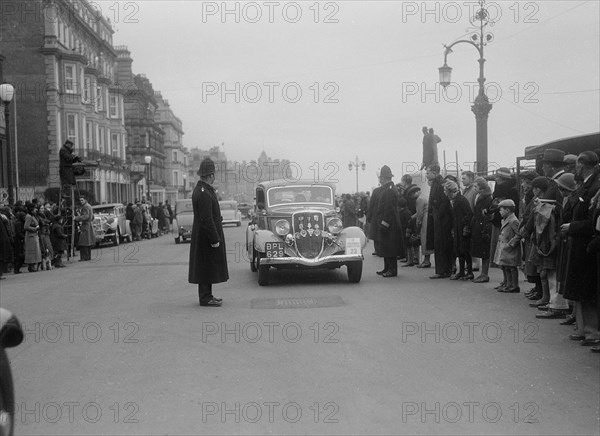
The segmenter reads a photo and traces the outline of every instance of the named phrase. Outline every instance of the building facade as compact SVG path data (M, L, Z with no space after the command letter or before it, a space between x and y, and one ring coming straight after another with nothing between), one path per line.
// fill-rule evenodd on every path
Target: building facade
M18 155L18 176L21 199L42 194L47 187L60 187L59 170L59 149L67 138L74 143L75 152L85 161L87 168L86 174L79 177L77 187L93 193L95 202L104 203L130 201L135 194L136 184L132 179L126 156L127 138L124 120L124 89L117 84L116 69L117 54L112 45L113 30L109 21L100 15L90 2L83 0L33 0L15 3L17 18L13 17L11 26L3 25L0 41L0 51L4 56L4 80L15 87L16 113L18 140L15 150Z

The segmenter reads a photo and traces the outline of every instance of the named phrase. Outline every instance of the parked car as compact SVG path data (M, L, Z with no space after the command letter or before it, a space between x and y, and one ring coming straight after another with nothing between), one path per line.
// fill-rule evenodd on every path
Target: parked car
M229 201L219 201L219 205L221 213L222 219L222 224L234 224L239 227L240 225L241 227L242 215L238 209L238 205L237 201L227 200Z
M259 183L256 190L256 205L257 213L247 228L246 244L252 272L258 272L258 283L262 286L268 285L271 268L280 269L293 268L297 269L338 268L345 265L350 283L360 282L364 257L362 251L368 242L360 227L343 227L334 203L334 184L303 181L292 182L283 180Z
M182 241L185 241L191 237L194 217L193 210L192 199L181 199L176 201L175 205L173 223L173 230L175 243L178 244Z
M115 247L121 242L126 241L131 242L132 238L129 221L126 218L124 205L119 203L106 204L91 206L94 214L93 226L96 239L96 246L102 243L111 242Z
M0 436L8 436L13 434L14 426L14 418L15 410L13 380L9 362L5 349L19 345L23 341L24 335L18 319L9 311L0 307Z
M238 209L242 215L243 218L247 218L250 219L251 217L251 211L253 208L253 206L247 203L239 203L238 205Z

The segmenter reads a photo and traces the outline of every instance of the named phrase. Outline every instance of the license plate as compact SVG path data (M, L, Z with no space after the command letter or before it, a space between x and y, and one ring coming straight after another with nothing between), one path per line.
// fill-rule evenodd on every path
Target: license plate
M347 238L346 241L345 250L345 254L358 255L362 254L362 252L360 238Z
M267 258L271 258L284 257L284 249L283 242L266 242L265 244L266 256Z

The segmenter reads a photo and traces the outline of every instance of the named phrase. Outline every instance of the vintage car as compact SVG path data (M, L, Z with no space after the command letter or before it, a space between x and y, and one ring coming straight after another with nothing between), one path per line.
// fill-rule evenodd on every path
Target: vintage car
M5 349L19 345L23 341L24 333L17 318L9 311L0 307L0 435L13 435L15 420L15 404L12 373L9 361Z
M239 203L238 205L238 209L241 213L243 218L251 218L251 214L253 207L251 204L245 203Z
M251 270L258 273L258 283L262 286L268 285L270 269L306 269L325 268L332 269L346 265L349 282L360 283L364 256L362 252L368 241L360 227L343 227L334 203L335 193L333 184L308 181L295 181L280 180L260 183L256 190L256 201L257 213L247 228L246 243Z
M178 199L175 204L173 223L173 227L174 239L176 244L191 238L194 217L193 210L192 199Z
M125 241L131 242L132 238L132 234L130 228L130 224L126 218L124 205L119 203L113 203L109 204L105 204L92 206L94 217L92 225L94 230L96 241L96 245L103 243L110 242L116 247L120 242Z
M235 201L219 201L219 205L221 213L222 219L222 224L234 224L239 227L240 225L241 227L242 215L238 208L238 203Z

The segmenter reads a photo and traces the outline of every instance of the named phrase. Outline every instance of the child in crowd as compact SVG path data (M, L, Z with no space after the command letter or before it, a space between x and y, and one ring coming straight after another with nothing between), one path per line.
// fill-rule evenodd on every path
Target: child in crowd
M499 210L502 220L500 232L494 258L494 262L501 267L503 272L505 285L501 284L495 288L498 292L511 293L519 293L520 289L518 285L518 268L521 258L521 249L519 231L519 221L515 214L515 204L513 200L509 199L505 199L498 204Z

